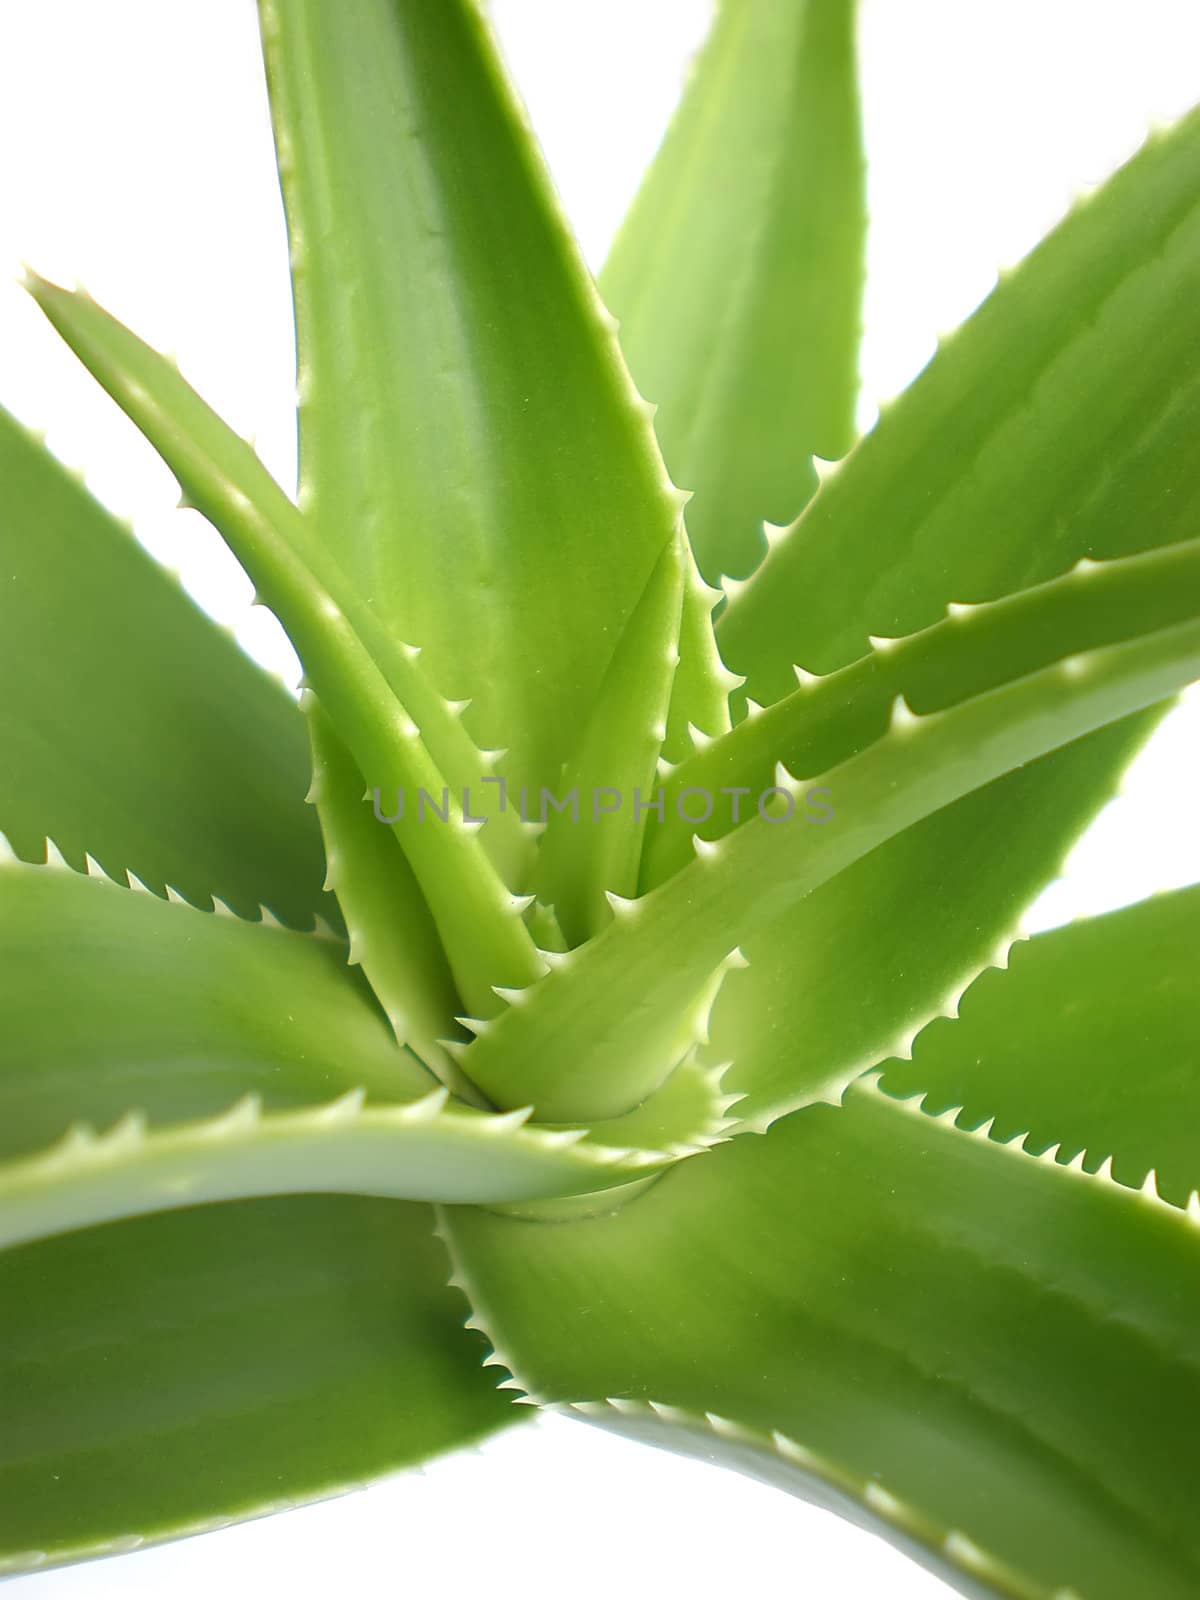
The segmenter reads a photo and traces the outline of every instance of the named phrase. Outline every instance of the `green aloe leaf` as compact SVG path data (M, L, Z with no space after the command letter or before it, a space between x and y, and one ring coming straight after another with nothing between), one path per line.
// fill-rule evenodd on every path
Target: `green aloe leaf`
M727 607L718 632L729 665L747 676L746 694L766 704L791 690L793 663L823 674L866 653L870 635L901 636L933 624L950 603L986 600L1059 574L1079 559L1127 554L1192 536L1200 470L1191 442L1200 412L1200 384L1195 363L1200 317L1195 261L1200 232L1200 111L1149 142L1094 198L1077 209L1010 275L892 406Z
M553 814L543 794L547 825L540 849L535 885L541 901L554 907L560 928L570 943L581 943L608 921L606 890L629 896L636 892L643 845L680 652L679 644L689 553L681 532L664 551L616 649L590 721L556 791Z
M194 909L59 867L29 867L14 861L0 868L0 1001L6 1021L0 1070L0 1246L129 1215L260 1195L330 1191L410 1199L530 1200L602 1189L660 1167L682 1149L704 1148L720 1110L718 1085L702 1102L663 1091L671 1129L669 1151L652 1143L662 1121L611 1127L589 1143L587 1127L528 1127L530 1108L502 1117L454 1103L414 1057L400 1050L367 992L345 968L342 944Z
M808 1492L883 1530L968 1592L1044 1600L1194 1596L1200 1561L1188 1467L1199 1396L1196 1147L1190 1128L1197 889L1038 940L1002 975L1022 907L1051 875L1173 693L1200 675L1199 388L1200 111L1155 139L1015 271L815 493L815 465L849 448L864 228L852 0L728 0L606 272L641 398L500 66L479 0L258 0L295 288L301 466L295 500L164 359L89 299L30 276L34 299L212 522L292 639L305 669L299 708L247 666L101 512L0 417L8 508L0 516L0 766L1 810L0 1016L0 1571L125 1548L340 1487L480 1434L511 1414L473 1360L454 1290L526 1396ZM316 919L323 871L338 926Z
M673 769L664 783L663 821L651 827L643 869L643 883L659 883L691 859L693 836L713 841L730 831L734 796L741 795L740 809L753 815L756 797L771 786L776 763L782 761L794 776L815 776L881 738L898 700L918 714L940 710L1069 656L1200 615L1200 541L1192 540L1137 556L1100 563L1083 560L1067 574L992 603L953 608L943 621L904 639L874 640L872 651L845 668L819 679L802 673L797 689L765 709L756 706L728 735L701 743L690 758ZM699 820L688 792L705 797L726 794L730 800Z
M695 860L641 899L616 903L610 926L532 989L522 1004L503 1014L469 1050L463 1068L499 1104L532 1098L544 1116L608 1116L634 1103L663 1079L692 1033L694 1005L729 950L780 919L809 895L904 830L1006 774L1186 685L1200 668L1200 616L1193 582L1176 596L1173 567L1164 609L1141 637L1085 649L951 706L919 716L898 698L885 735L806 785L780 765L769 795L760 794L757 813L717 844L699 840ZM1067 618L1071 591L1051 609ZM670 967L655 964L655 951L672 951ZM644 981L648 969L659 974L652 991ZM1084 630L1096 624L1089 607Z
M345 965L344 942L192 908L58 866L32 867L10 860L0 863L0 999L5 1023L0 1044L0 1159L32 1155L60 1138L74 1119L102 1128L139 1109L155 1121L178 1122L215 1116L247 1093L256 1093L267 1108L280 1110L331 1101L357 1087L388 1100L412 1098L435 1086L418 1064L398 1048L365 983Z
M764 549L763 521L787 524L807 501L817 483L810 456L839 457L852 443L865 228L864 174L855 77L853 0L724 0L673 121L600 276L601 292L620 322L620 340L641 389L658 407L655 426L674 479L696 493L686 516L701 568L710 580L749 573Z
M423 649L422 664L442 694L472 700L467 722L483 745L507 747L513 784L554 784L570 754L619 636L677 522L681 498L666 480L646 411L629 384L610 324L571 240L476 7L461 0L358 0L332 9L321 0L261 1L262 30L292 251L300 367L301 504L312 528L389 633Z
M405 793L410 803L396 814L396 831L439 925L452 968L468 1002L479 1015L494 1008L493 986L529 983L542 969L512 896L469 815L469 787L453 793L437 760L454 720L446 701L430 693L414 660L415 648L384 640L372 622L364 637L339 602L340 580L326 557L309 567L302 517L262 467L250 446L235 437L171 365L82 293L70 293L31 275L31 292L59 332L160 451L190 500L215 523L289 633L310 681L322 698L362 772L382 794ZM440 811L445 825L423 827L422 794Z
M313 759L313 782L309 794L320 818L326 849L327 881L348 913L348 961L361 967L390 1022L398 1042L410 1045L443 1082L470 1099L470 1088L441 1042L459 1036L454 1020L462 1007L421 888L395 836L376 819L360 770L314 696L307 690L300 700L308 720Z
M6 413L0 413L0 740L0 826L22 858L41 859L47 834L79 869L88 851L115 875L129 868L159 893L168 881L198 905L217 894L246 915L264 904L294 926L311 925L315 910L336 918L336 906L321 893L323 867L316 823L300 804L308 779L303 724L284 691L244 657L232 638L203 614L138 544L129 528L117 522Z
M498 1357L541 1402L572 1405L604 1425L738 1467L863 1519L971 1594L1123 1600L1134 1592L1185 1600L1200 1583L1200 1549L1191 1496L1192 1422L1200 1397L1193 1328L1200 1313L1196 1218L1154 1197L972 1135L856 1085L842 1107L809 1107L778 1124L763 1138L741 1138L663 1179L616 1214L554 1227L455 1208L442 1217L459 1273Z
M1191 353L1197 339L1195 277L1200 120L1195 114L1148 146L1011 274L838 470L746 588L735 592L720 622L721 649L748 678L746 695L766 704L794 691L793 665L828 673L870 655L870 635L897 636L935 626L951 604L982 600L1052 578L1083 557L1108 558L1168 544L1194 534L1198 487L1192 443L1200 397ZM904 1047L918 1026L948 1008L984 965L1002 958L1024 906L1056 872L1074 839L1116 787L1121 771L1162 712L1160 708L1011 775L895 839L744 946L751 970L719 999L711 1023L716 1058L741 1051L729 1081L748 1092L744 1114L764 1120L818 1092L834 1095L851 1074Z
M917 1031L933 1017L955 1011L961 992L988 966L1004 964L1027 907L1056 873L1161 715L1156 707L1114 724L1009 773L906 830L740 941L749 968L719 994L711 1014L705 1060L731 1062L727 1086L743 1094L737 1113L750 1127L761 1128L785 1112L819 1099L837 1100L847 1082L885 1057L906 1053Z
M523 1415L481 1367L477 1339L462 1330L462 1298L446 1284L449 1269L426 1206L356 1198L310 1196L191 1209L90 1229L0 1254L0 1573L25 1571L72 1558L110 1554L339 1492L477 1438Z
M959 1123L972 1126L993 1118L993 1138L1027 1135L1024 1146L1040 1153L1053 1147L1058 1161L1082 1160L1090 1171L1109 1161L1118 1182L1137 1187L1153 1169L1158 1192L1180 1206L1200 1183L1200 1074L1200 987L1196 980L1196 954L1200 946L1200 887L1192 887L1038 936L1013 950L1007 972L987 972L963 995L958 1020L938 1019L916 1039L911 1062L886 1062L880 1082L886 1092L904 1096L924 1091L926 1109L939 1114L960 1106Z

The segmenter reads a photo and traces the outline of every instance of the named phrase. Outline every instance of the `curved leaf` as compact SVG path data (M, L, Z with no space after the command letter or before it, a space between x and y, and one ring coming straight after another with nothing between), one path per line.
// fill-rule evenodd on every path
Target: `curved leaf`
M310 795L321 821L328 865L327 881L348 911L349 963L360 965L387 1015L399 1043L409 1044L438 1077L456 1092L471 1098L470 1086L456 1068L441 1041L459 1036L455 1018L462 1008L426 902L395 836L367 810L365 780L312 693L306 690L300 703L307 717L313 756L313 782Z
M462 1330L462 1297L445 1286L449 1268L425 1206L355 1198L305 1197L199 1208L84 1230L0 1255L0 1573L25 1571L81 1557L111 1554L330 1495L477 1438L523 1415L480 1366L476 1339Z
M499 67L478 8L464 0L356 0L331 8L321 0L261 1L262 31L293 257L301 395L301 504L348 579L366 595L385 631L423 649L423 664L443 694L474 700L467 719L482 745L507 747L512 784L555 784L619 637L677 520L682 497L667 483L645 410L632 391L606 314L559 215L545 171Z
M396 831L438 923L452 967L469 1003L482 1014L495 1003L492 985L528 983L542 968L497 867L474 827L466 824L469 791L452 794L434 753L446 748L456 761L463 751L447 730L455 723L447 703L430 691L415 664L416 650L384 637L375 621L364 638L323 580L331 571L327 558L311 569L305 554L304 520L261 466L249 445L237 439L169 363L87 297L33 277L30 288L49 319L107 390L145 431L196 505L220 529L262 595L282 621L335 726L373 787L409 797L396 815ZM422 793L440 810L444 826L422 827Z
M816 889L905 829L1016 768L1181 687L1200 671L1199 617L1122 644L1086 651L949 708L917 717L899 702L887 735L829 772L810 791L781 768L758 814L716 845L702 844L694 862L639 900L616 904L613 923L495 1021L467 1052L463 1069L499 1104L530 1098L546 1117L615 1115L659 1084L677 1058L680 1022L729 948L783 916ZM669 967L655 958L663 949L673 952Z
M764 1138L742 1137L663 1179L613 1215L556 1226L457 1209L442 1214L458 1273L499 1358L542 1403L579 1403L588 1415L671 1447L696 1449L802 1493L836 1498L972 1594L1121 1600L1133 1592L1184 1600L1200 1582L1200 1554L1189 1470L1200 1385L1194 1330L1200 1311L1200 1239L1195 1218L1154 1198L967 1133L857 1085L843 1107L810 1107L777 1124Z
M925 1108L942 1113L953 1104L965 1125L994 1119L994 1137L1026 1135L1025 1146L1040 1152L1053 1146L1056 1159L1067 1162L1082 1154L1089 1170L1109 1161L1119 1182L1138 1187L1152 1170L1160 1193L1180 1206L1200 1183L1200 992L1196 972L1200 938L1200 885L1037 936L1013 951L1008 972L986 973L965 993L956 1020L937 1020L916 1039L911 1061L885 1063L881 1083L886 1092L903 1096L925 1091Z
M629 896L636 892L647 813L656 778L656 763L662 750L676 666L688 559L686 543L680 532L663 553L615 651L592 714L556 792L559 808L550 816L539 852L535 883L540 900L554 907L558 924L570 943L581 943L608 920L606 890Z
M726 609L718 631L729 665L748 675L747 694L766 704L790 690L793 662L818 673L839 668L866 652L869 635L905 635L934 622L951 602L977 602L1053 577L1081 558L1128 554L1194 535L1200 468L1192 442L1200 410L1196 354L1200 331L1196 262L1200 233L1200 111L1154 139L1097 194L1054 231L946 344L908 391L886 413Z
M863 749L885 733L898 700L918 714L943 709L1081 651L1095 649L1200 615L1200 539L1139 555L1100 563L1082 561L1066 575L993 602L953 608L945 619L907 638L875 640L871 651L847 667L820 679L802 673L798 689L764 709L756 706L728 735L701 743L690 758L672 770L664 783L663 822L651 826L643 868L643 885L660 882L691 859L693 835L712 841L731 831L730 806L714 807L710 818L690 821L683 801L689 790L707 796L742 794L744 809L753 813L754 797L770 787L779 761L795 776L815 776Z
M203 912L59 868L0 867L0 1008L5 1018L0 1069L0 1246L131 1215L257 1195L331 1193L502 1203L599 1190L655 1169L707 1143L713 1103L685 1098L673 1113L670 1149L638 1144L662 1126L652 1118L605 1130L592 1142L585 1127L547 1128L530 1124L531 1107L502 1117L447 1101L447 1092L395 1042L364 989L342 965L341 944ZM679 1097L663 1091L668 1114Z
M202 614L136 541L18 423L0 411L0 478L5 484L0 529L0 825L21 857L39 860L48 834L80 869L87 851L113 873L131 870L160 893L168 881L197 904L219 895L245 915L265 904L290 924L310 926L315 911L337 916L333 902L321 893L323 866L319 833L301 801L309 776L302 722L283 690L250 662L224 631Z
M601 293L620 321L620 341L641 389L659 406L654 423L674 478L695 493L686 519L702 570L714 583L723 572L741 577L755 565L764 547L762 522L788 523L810 496L816 483L810 456L840 457L852 443L865 229L864 166L855 81L853 0L724 0L671 126L600 276Z

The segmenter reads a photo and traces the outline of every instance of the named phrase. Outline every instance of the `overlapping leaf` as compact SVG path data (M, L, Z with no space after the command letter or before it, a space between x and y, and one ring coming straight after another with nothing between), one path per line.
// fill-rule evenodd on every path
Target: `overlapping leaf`
M1080 1158L1091 1171L1108 1161L1119 1182L1138 1187L1153 1169L1158 1192L1181 1206L1200 1182L1200 985L1196 978L1200 943L1200 888L1192 887L1035 937L1013 951L1009 971L984 974L963 997L958 1020L937 1020L916 1040L911 1061L886 1063L880 1085L891 1094L924 1093L926 1109L937 1114L959 1105L964 1127L994 1119L993 1137L1008 1138L1028 1133L1027 1147L1040 1151L1053 1147L1062 1162Z
M478 1339L462 1330L461 1296L446 1287L447 1265L426 1206L350 1197L313 1196L203 1207L88 1229L0 1254L0 1572L35 1570L59 1561L118 1552L339 1492L474 1439L523 1415L481 1366Z
M1060 574L1081 557L1110 558L1193 536L1200 471L1191 441L1200 415L1200 310L1195 264L1200 228L1200 111L1155 137L1093 198L1070 215L998 288L894 404L726 609L718 633L728 664L748 676L746 694L766 704L792 688L792 665L827 673L865 654L871 635L900 636L933 624L951 603L985 600Z
M1050 602L1050 663L1026 672L1028 658L1012 659L1018 675L1004 682L1003 629L982 625L975 644L993 656L980 681L991 686L946 709L916 715L898 698L885 734L806 785L781 767L770 793L759 793L756 814L717 843L700 841L695 859L639 900L617 905L615 919L600 935L532 989L522 1004L502 1016L470 1050L464 1068L499 1104L532 1097L547 1115L610 1116L651 1090L676 1060L681 1024L729 948L780 926L793 907L890 840L971 792L1181 687L1200 672L1200 590L1191 546L1147 558L1155 570L1149 612L1134 602L1115 613L1077 604L1075 585L1060 584ZM796 1076L810 1091L827 1082L829 1055L818 1042ZM655 958L662 949L673 952L668 966ZM1077 639L1083 649L1058 658Z
M690 78L686 93L601 274L600 290L620 322L620 340L641 389L658 407L654 423L675 480L695 493L687 512L688 528L706 577L745 576L764 549L762 522L789 523L812 493L816 481L810 456L840 457L852 443L865 224L862 153L855 82L853 0L725 0Z
M218 895L247 915L264 903L294 926L310 926L315 910L337 917L336 905L321 893L322 857L315 821L300 803L308 780L303 725L284 692L244 657L230 636L204 616L137 543L130 529L117 523L12 419L0 412L0 737L0 827L25 859L39 859L48 834L79 869L88 851L113 873L132 870L160 894L168 881L199 905Z
M1132 1592L1184 1600L1200 1582L1200 1551L1191 1501L1192 1416L1200 1399L1194 1328L1200 1309L1197 1219L1161 1201L964 1132L859 1087L842 1107L808 1107L776 1125L763 1139L743 1138L668 1176L614 1215L557 1227L452 1209L443 1218L460 1274L499 1356L540 1401L572 1404L606 1425L739 1467L864 1518L972 1594L1122 1600Z
M422 663L443 694L474 700L467 720L483 745L508 747L513 783L554 784L571 752L618 637L679 517L679 497L666 481L647 418L630 385L604 312L558 212L545 171L498 66L478 9L464 0L358 0L333 8L317 0L282 6L263 0L260 11L293 259L300 369L301 501L312 528L389 633L423 649Z
M364 985L346 968L341 944L202 911L61 869L0 865L0 1001L6 1024L0 1048L0 1246L132 1215L245 1197L294 1193L353 1193L405 1199L532 1200L619 1185L708 1142L719 1090L696 1112L695 1097L677 1104L667 1149L653 1144L663 1128L651 1118L649 1145L638 1144L644 1129L612 1127L590 1142L587 1128L529 1126L530 1107L504 1117L448 1101L446 1089L398 1045Z

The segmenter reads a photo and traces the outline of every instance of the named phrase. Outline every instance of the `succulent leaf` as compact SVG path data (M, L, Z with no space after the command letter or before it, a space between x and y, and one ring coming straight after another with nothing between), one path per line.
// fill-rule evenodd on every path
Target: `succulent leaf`
M582 943L612 916L604 894L610 890L627 897L636 893L643 846L663 743L679 652L679 639L689 552L681 531L663 553L613 655L591 718L556 790L556 808L549 815L539 851L535 888L541 901L555 906L559 926L571 944Z
M199 910L56 866L31 868L14 860L0 867L0 996L7 1025L0 1065L0 1247L134 1214L268 1194L353 1193L404 1199L529 1200L604 1189L707 1146L718 1104L709 1069L694 1070L706 1093L687 1092L688 1074L663 1099L664 1114L646 1113L589 1141L589 1128L532 1126L530 1108L504 1117L448 1101L447 1090L395 1042L363 986L346 967L341 943ZM666 1128L667 1149L652 1142Z
M303 725L283 690L249 661L228 634L204 615L122 526L14 420L0 410L0 745L0 827L22 858L40 861L48 834L80 871L88 852L114 874L130 869L159 894L168 882L199 905L217 895L247 915L264 903L292 926L311 926L314 914L337 917L336 903L323 894L320 839L312 817L298 804L308 779Z
M1195 1117L1197 887L1037 939L1007 967L1019 919L1178 689L1200 676L1199 385L1200 110L1154 140L1014 272L813 497L814 460L849 448L864 227L851 0L728 0L605 273L635 375L650 391L677 488L501 67L477 0L259 0L295 287L302 484L295 502L177 371L88 298L31 275L27 286L54 326L155 448L284 624L305 668L298 709L195 612L122 528L0 414L0 828L0 996L0 1573L126 1548L339 1489L510 1420L461 1326L488 1334L504 1390L779 1482L879 1527L966 1592L1048 1600L1194 1596L1200 1561L1187 1467L1199 1387Z
M863 1519L970 1593L1119 1600L1133 1591L1179 1600L1196 1592L1200 1554L1186 1473L1192 1417L1200 1396L1192 1330L1200 1310L1195 1217L1154 1197L963 1130L859 1085L842 1104L795 1112L761 1139L739 1139L661 1180L621 1211L559 1228L451 1208L441 1221L476 1317L526 1391L544 1404L572 1404L602 1424L738 1467Z
M1200 467L1190 446L1200 408L1195 352L1200 326L1194 267L1200 230L1200 112L1194 112L1166 133L1151 137L1136 156L1009 275L881 419L727 606L718 633L729 664L747 676L746 693L766 705L792 689L794 663L821 674L866 654L870 635L903 636L935 623L950 603L987 600L1060 574L1081 558L1125 555L1194 535Z
M534 1100L545 1116L614 1116L655 1087L675 1062L680 1018L722 955L894 836L1008 772L1175 691L1200 672L1200 621L1192 602L1192 621L1170 623L1133 640L1083 651L939 712L893 720L884 736L808 785L781 768L769 794L759 795L756 816L645 896L633 902L571 962L544 977L524 1005L506 1012L468 1051L463 1068L498 1104ZM649 994L642 975L660 950L671 950L672 960Z
M292 248L300 368L301 502L315 531L388 632L418 646L441 692L473 701L467 721L482 745L506 747L512 785L556 784L596 695L614 646L678 520L681 497L666 479L645 406L633 392L605 312L559 213L545 169L499 66L478 7L463 0L359 0L331 9L321 0L261 1L262 32Z
M397 815L395 829L438 923L451 965L469 1003L484 1013L493 1005L492 985L528 983L540 970L531 940L511 907L511 893L466 815L470 792L453 793L433 754L452 719L445 702L432 695L419 670L395 641L377 658L321 578L333 571L326 557L315 572L307 565L302 517L265 472L249 445L237 440L172 366L82 293L70 293L34 277L31 289L59 332L158 448L192 501L222 533L288 632L312 683L369 782L384 794L407 793L412 802ZM422 828L421 795L444 814L446 826ZM432 739L415 719L415 710L433 710Z
M916 1038L911 1060L885 1062L879 1084L887 1093L903 1097L922 1092L926 1109L935 1114L959 1105L959 1122L967 1127L991 1118L993 1138L1024 1137L1024 1147L1040 1154L1053 1145L1062 1163L1082 1158L1089 1171L1106 1164L1119 1183L1137 1189L1153 1169L1159 1194L1182 1207L1200 1184L1200 1118L1193 1106L1200 1089L1200 988L1196 980L1196 955L1200 945L1200 887L1194 886L1037 936L1014 950L1007 970L985 973L961 998L957 1020L938 1019Z
M174 1211L81 1231L0 1253L4 1335L0 1355L0 1574L28 1571L66 1560L113 1554L340 1492L479 1437L523 1416L480 1365L478 1337L462 1330L461 1296L446 1286L448 1266L428 1207L392 1201L310 1195Z
M651 821L642 884L660 883L690 859L692 834L715 840L731 830L730 815L725 807L698 823L686 819L681 799L690 789L713 795L737 788L751 797L768 788L780 760L794 776L816 776L875 742L899 719L940 710L1073 655L1200 615L1200 541L1192 540L1136 556L1099 563L1084 560L1065 575L994 602L953 608L945 619L907 638L875 641L870 652L847 667L821 678L805 674L791 694L743 720L723 738L705 743L666 777L662 824Z
M657 406L655 426L675 481L695 492L686 517L701 568L710 581L748 575L766 549L762 523L788 524L817 485L810 456L840 457L852 444L865 235L864 178L854 56L855 0L724 0L668 133L618 236L600 278L601 292L619 320L621 344L640 387Z

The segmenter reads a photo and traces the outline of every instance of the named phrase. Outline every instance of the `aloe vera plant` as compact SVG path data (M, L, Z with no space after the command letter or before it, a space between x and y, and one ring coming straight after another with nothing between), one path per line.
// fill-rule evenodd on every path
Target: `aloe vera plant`
M1200 675L1200 274L1200 115L1158 135L1014 270L863 440L852 429L865 219L851 0L727 0L596 289L581 262L472 0L260 0L260 21L292 251L302 472L293 499L167 361L88 298L30 274L33 298L227 541L303 661L300 704L254 666L31 435L0 413L0 1016L0 1572L111 1552L319 1496L466 1442L546 1407L765 1478L863 1519L969 1594L1194 1597L1200 1552L1190 1479L1200 1387L1199 886L1016 943L1017 923L1180 689ZM819 484L813 459L847 458Z

